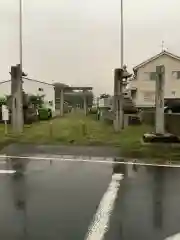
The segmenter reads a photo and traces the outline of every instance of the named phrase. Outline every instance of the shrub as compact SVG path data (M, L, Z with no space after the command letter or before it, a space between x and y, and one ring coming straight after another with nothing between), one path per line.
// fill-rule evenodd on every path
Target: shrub
M47 108L39 108L38 113L39 111L39 119L42 120L48 120L49 118L49 114L50 116L49 111Z

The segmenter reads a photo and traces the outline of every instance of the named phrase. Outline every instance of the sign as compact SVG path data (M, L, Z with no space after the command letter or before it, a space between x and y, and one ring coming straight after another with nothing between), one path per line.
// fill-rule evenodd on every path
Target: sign
M2 120L4 121L8 121L9 119L9 111L6 105L2 105Z

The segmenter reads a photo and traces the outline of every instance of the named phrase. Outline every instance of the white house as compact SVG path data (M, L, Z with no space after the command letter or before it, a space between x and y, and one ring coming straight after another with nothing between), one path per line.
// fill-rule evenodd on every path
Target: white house
M43 95L45 104L52 109L53 115L55 114L55 92L54 85L49 83L43 82L36 80L28 78L23 78L23 90L29 95L39 95L39 96ZM11 80L7 80L7 81L0 82L0 97L3 97L11 94Z
M155 70L156 72L156 66L160 65L164 65L165 67L165 99L180 99L180 57L166 51L162 51L162 52L147 60L143 62L134 68L134 72L135 76L131 82L130 83L128 87L131 92L131 95L137 107L151 107L155 106L155 87L156 75Z

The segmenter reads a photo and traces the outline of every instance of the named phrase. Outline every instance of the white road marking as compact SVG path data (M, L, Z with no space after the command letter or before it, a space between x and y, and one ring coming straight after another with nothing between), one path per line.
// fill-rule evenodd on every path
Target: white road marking
M120 180L124 179L122 174L114 174L106 192L105 193L100 203L96 213L94 216L93 220L88 230L88 232L85 238L85 240L99 240L103 239L105 234L107 231L109 226L109 222L111 214L114 208L114 205L117 195L120 185Z
M180 233L179 233L175 235L167 238L164 240L180 240Z
M122 164L129 165L148 166L163 167L180 168L180 164L164 164L150 163L136 162L128 161L124 161L118 160L120 161L114 161L113 158L107 157L109 158L101 157L96 157L80 156L76 156L72 155L69 159L69 154L67 159L66 155L57 155L57 157L42 157L44 156L37 157L37 155L35 156L12 156L8 155L7 154L6 159L19 159L38 160L45 160L50 161L50 160L54 161L71 162L84 162L93 163L112 164ZM0 159L5 157L4 155L0 155ZM118 158L121 159L123 158ZM87 159L88 158L90 159ZM101 159L103 160L100 160Z
M15 170L0 170L0 174L12 174L16 172Z

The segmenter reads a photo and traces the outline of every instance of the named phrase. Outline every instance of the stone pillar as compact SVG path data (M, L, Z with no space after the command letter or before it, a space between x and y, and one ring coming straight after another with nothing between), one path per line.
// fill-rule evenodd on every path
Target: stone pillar
M87 115L87 97L85 93L84 94L84 114Z
M159 134L164 134L164 93L165 75L165 68L162 64L162 66L157 66L156 69L157 76L156 81L156 94L155 98L156 110L156 117L155 121L156 127L155 125L156 133Z
M124 122L123 127L125 128L129 126L129 119L130 115L126 114L124 114Z
M63 117L64 113L64 91L65 90L61 89L60 94L60 116Z

